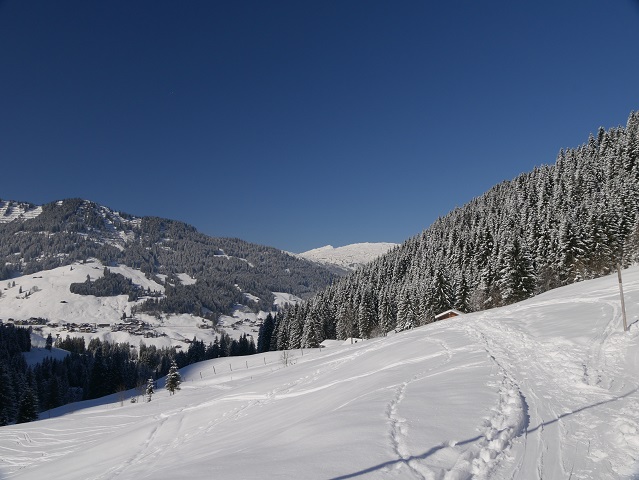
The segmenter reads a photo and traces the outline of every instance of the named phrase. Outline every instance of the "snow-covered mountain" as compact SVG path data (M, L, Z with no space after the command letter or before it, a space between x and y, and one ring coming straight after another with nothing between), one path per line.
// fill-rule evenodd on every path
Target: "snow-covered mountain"
M630 329L623 333L617 278L613 275L557 289L520 303L466 315L385 337L328 348L277 352L203 362L182 369L182 389L173 396L160 387L149 404L135 391L69 406L41 414L42 421L0 428L0 478L22 479L61 478L67 479L220 478L248 480L261 478L356 479L602 479L638 478L639 466L639 267L623 271Z
M381 243L360 243L337 247L329 245L298 254L298 256L314 262L326 265L335 266L346 271L353 271L365 264L374 260L380 256L385 254L398 245L394 243Z
M274 248L252 244L238 239L210 237L181 222L153 217L137 217L82 199L65 199L41 206L20 202L0 200L0 320L33 325L41 335L82 336L88 340L95 337L114 342L127 342L137 346L142 338L147 345L186 347L188 342L195 337L207 344L215 340L215 325L224 328L234 339L245 333L256 340L260 321L270 312L287 303L295 303L330 283L334 275L321 265L289 255ZM130 280L135 292L110 289L106 292L93 288L71 291L71 285L97 281L103 277L105 265L112 274Z
M8 223L15 220L24 220L34 218L42 213L42 207L24 202L4 201L0 199L0 223Z
M249 296L253 301L252 310L269 309L274 301L273 292L284 292L300 297L307 297L331 283L334 275L321 265L287 254L275 248L253 244L234 238L210 237L182 222L154 217L136 217L82 199L66 199L38 207L32 205L6 201L0 203L0 280L12 279L82 262L94 257L107 266L125 266L143 272L146 277L158 284L169 283L180 288L165 289L166 298L158 302L148 302L140 308L149 311L154 309L161 313L187 313L214 317L221 314L230 315L235 304L242 303ZM187 274L189 282L182 281L179 276Z
M225 330L234 339L243 334L253 336L256 343L259 324L267 315L267 311L254 312L249 306L256 302L246 293L244 304L237 303L228 315L221 315L215 324L208 318L197 314L183 313L157 315L135 310L148 298L129 299L126 294L101 297L71 293L71 284L100 279L104 273L104 265L95 258L88 261L17 277L0 282L0 321L14 321L18 323L31 325L35 332L45 338L50 332L53 338L67 336L84 337L87 344L93 338L114 342L126 342L136 347L142 339L145 344L160 347L178 346L185 348L193 338L211 343L219 333L218 328ZM152 292L165 299L165 284L160 283L134 268L120 265L107 267L111 273L122 275L143 291ZM300 298L284 292L274 292L274 301L269 311L275 311L282 305L300 302ZM185 273L175 275L182 286L192 284L196 281Z

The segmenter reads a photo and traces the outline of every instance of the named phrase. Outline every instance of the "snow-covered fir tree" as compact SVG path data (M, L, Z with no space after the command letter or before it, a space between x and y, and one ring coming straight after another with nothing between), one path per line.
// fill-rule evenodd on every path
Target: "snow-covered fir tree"
M180 390L181 376L178 370L178 367L174 360L172 361L170 369L168 375L167 373L165 388L171 393L169 394L173 394L178 390Z
M435 313L438 314L452 308L454 301L454 296L452 286L446 274L443 269L438 269L435 274L433 281L433 287L430 302Z
M366 290L363 294L359 304L357 320L358 326L358 336L361 338L369 338L371 332L375 324L376 324L377 316L372 293L370 290Z
M271 343L275 329L275 318L269 313L266 318L263 322L259 329L258 338L257 349L257 353L260 353L269 351Z
M32 388L27 388L24 393L19 403L16 423L27 423L38 419L38 400L36 395Z
M147 380L146 393L145 391L147 403L148 401L149 403L152 399L152 395L154 394L154 381L151 377Z
M0 361L0 426L8 425L15 417L16 413L16 406L15 391L13 385L12 374L11 376L10 366Z
M501 297L505 302L510 303L516 302L531 297L535 291L535 277L533 264L529 254L521 245L518 239L514 239L506 245L502 260L502 267L500 271L499 285L501 293Z

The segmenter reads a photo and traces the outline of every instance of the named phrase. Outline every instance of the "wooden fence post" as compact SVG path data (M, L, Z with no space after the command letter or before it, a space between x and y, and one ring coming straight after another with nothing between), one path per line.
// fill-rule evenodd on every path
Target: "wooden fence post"
M625 306L623 290L622 282L621 269L621 265L619 264L617 265L618 279L620 293L621 303L623 321L624 333L628 330L627 326L627 322Z

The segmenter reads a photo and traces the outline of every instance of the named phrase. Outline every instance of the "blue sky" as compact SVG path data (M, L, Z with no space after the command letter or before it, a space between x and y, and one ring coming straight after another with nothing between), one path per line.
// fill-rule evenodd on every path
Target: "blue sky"
M596 128L624 125L630 111L639 109L639 2L635 0L447 1L172 1L0 0L0 198L44 203L68 197L82 197L136 215L153 215L186 221L208 235L233 237L298 252L328 244L336 246L365 241L401 242L429 226L439 216L483 193L496 183L555 160L560 148L580 146Z

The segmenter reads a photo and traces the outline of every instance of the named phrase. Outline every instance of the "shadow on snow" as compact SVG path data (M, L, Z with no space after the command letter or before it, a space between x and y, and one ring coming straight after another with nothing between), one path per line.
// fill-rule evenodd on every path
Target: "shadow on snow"
M358 471L330 478L330 480L343 480L365 475L383 469L392 467L399 464L407 464L414 460L423 460L433 455L439 451L451 445L447 443L442 443L421 454L387 461ZM593 408L625 398L638 391L639 387L635 389L616 397L579 408L573 411L564 413L552 420L541 423L537 426L531 429L527 428L521 431L527 435L536 431L543 427L557 422L563 418ZM464 445L472 443L484 438L483 434L463 441L454 443L456 445ZM633 479L639 479L639 473L630 477Z

